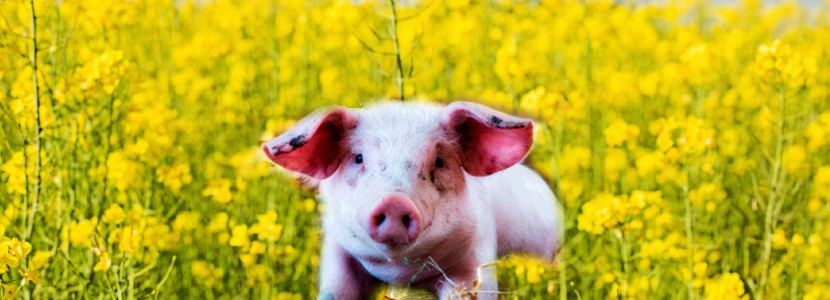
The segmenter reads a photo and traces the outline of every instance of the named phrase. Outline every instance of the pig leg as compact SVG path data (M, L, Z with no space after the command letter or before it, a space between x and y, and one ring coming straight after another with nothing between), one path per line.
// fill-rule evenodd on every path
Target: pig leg
M366 299L373 283L374 279L353 257L342 250L328 235L324 240L321 258L320 277L320 291L317 300L339 300Z

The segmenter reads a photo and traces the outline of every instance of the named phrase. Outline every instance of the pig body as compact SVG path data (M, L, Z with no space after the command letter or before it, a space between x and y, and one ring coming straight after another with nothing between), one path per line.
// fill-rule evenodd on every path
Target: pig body
M478 280L477 295L478 299L496 299L497 287L494 267L483 268L480 279L476 269L508 253L525 253L552 260L562 238L562 211L544 179L520 163L532 145L532 122L509 116L476 104L461 102L446 107L424 104L388 103L360 110L333 108L309 116L288 132L263 145L263 150L272 161L302 175L317 187L327 207L323 217L324 237L320 276L320 299L364 299L377 281L427 288L436 292L442 299L464 296L458 292L474 290L473 282Z

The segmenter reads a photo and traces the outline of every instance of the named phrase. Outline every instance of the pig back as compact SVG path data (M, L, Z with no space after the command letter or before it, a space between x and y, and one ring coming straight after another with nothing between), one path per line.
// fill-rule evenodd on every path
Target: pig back
M524 165L519 164L486 177L469 177L470 186L469 195L482 205L491 209L482 209L483 212L489 212L490 216L485 216L481 222L486 222L488 218L494 222L497 235L498 255L502 256L511 253L526 253L548 260L552 260L563 238L563 212L561 207L549 186L537 173Z

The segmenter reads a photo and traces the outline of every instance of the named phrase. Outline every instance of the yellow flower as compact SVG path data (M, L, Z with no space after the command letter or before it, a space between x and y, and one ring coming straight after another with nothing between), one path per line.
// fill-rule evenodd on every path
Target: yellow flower
M121 223L125 220L126 216L125 212L119 205L115 204L111 204L109 208L105 212L101 219L102 222L110 224L117 225Z
M257 286L266 283L269 279L272 273L272 267L262 264L256 264L247 268L246 271L247 278L246 283L249 286Z
M669 155L674 151L680 151L676 154L678 157L683 154L698 154L715 145L714 132L703 120L692 116L679 119L672 118L666 119L660 119L652 123L649 131L658 132L656 142L660 150L666 153L670 161L675 160Z
M257 215L258 222L252 225L249 232L252 234L256 234L260 240L265 240L273 242L279 239L282 233L283 225L276 223L277 215L275 211L269 209L265 214Z
M127 220L128 224L138 224L143 220L145 211L142 205L140 204L134 204L130 209L128 213Z
M69 242L74 246L83 246L87 247L91 246L91 239L94 232L97 220L94 218L75 222L77 221L72 221L69 226Z
M570 204L577 200L577 198L581 196L584 190L584 186L582 182L568 177L563 177L559 182L560 188L562 193L562 197L564 201Z
M805 243L805 239L802 235L798 234L794 234L791 241L793 246L794 246L798 247L803 245Z
M52 256L52 252L40 250L35 252L35 253L29 262L29 264L28 268L31 269L40 269L48 263Z
M139 175L142 173L142 166L122 151L115 151L117 152L110 153L106 162L106 174L108 182L113 182L119 191L124 191L137 185L140 179Z
M216 214L210 222L207 229L211 232L221 232L227 230L228 222L229 218L227 213L221 212Z
M742 300L749 299L749 296L745 294L744 284L739 274L734 273L725 273L708 282L704 287L706 299L711 300Z
M323 97L327 99L333 99L342 94L342 90L346 87L343 84L342 75L339 74L338 69L334 68L328 68L321 71L319 75L319 81L321 85Z
M258 241L253 241L250 246L248 250L249 253L254 254L261 254L265 253L266 249L266 244L262 242Z
M816 234L811 234L808 239L808 243L809 245L806 252L809 259L819 259L823 258L823 254L822 247L823 240L820 235Z
M18 266L21 260L24 260L32 250L31 244L25 241L21 241L16 238L9 240L4 237L0 236L0 275L8 271L9 267L13 268ZM37 276L36 270L31 269L28 271L34 271L33 276Z
M305 199L302 203L303 204L302 206L304 211L309 213L314 211L316 207L316 203L313 199L307 198L309 199Z
M8 243L8 253L13 256L19 260L24 259L31 252L32 248L30 243L13 238Z
M21 286L24 286L30 283L30 282L36 284L40 284L41 282L39 275L39 270L35 269L30 269L26 271L20 270L18 270L18 271L22 277Z
M224 270L206 262L197 260L192 262L191 267L191 272L196 279L197 282L207 287L212 287L221 282L224 276Z
M231 191L231 181L227 179L212 180L207 187L203 190L202 195L210 197L216 202L222 204L228 203L233 199L233 195Z
M157 182L161 183L165 186L169 188L175 193L179 193L183 185L188 184L192 182L192 177L189 165L185 164L179 164L173 167L164 166L160 167L156 170Z
M708 212L713 212L717 204L719 204L726 199L727 195L719 183L706 183L689 192L690 201L695 205L699 207L706 206Z
M708 265L706 262L697 262L699 263L695 263L693 267L693 271L696 277L705 277L707 273Z
M173 229L181 232L194 230L200 226L199 220L201 215L197 212L180 212L176 217L173 223Z
M496 53L496 60L494 67L495 72L500 79L504 82L510 82L512 78L521 76L522 72L518 60L517 46L515 41L511 38L510 39L506 39Z
M13 255L9 253L10 244L7 240L6 242L0 242L0 275L1 275L8 271L10 266L11 268L17 267L19 263L19 259Z
M142 233L141 240L148 250L155 252L174 249L180 242L180 237L179 233L171 230L169 225L165 224L153 224L146 227Z
M818 169L813 179L813 195L816 197L822 198L826 200L830 200L830 166L825 166Z
M538 283L541 281L541 274L544 273L544 269L540 265L535 263L532 263L528 265L527 270L527 282L531 284Z
M238 184L246 182L245 180L251 178L260 178L267 175L273 165L265 159L263 158L263 154L260 149L256 147L253 147L239 152L230 157L230 161L236 170L237 178L236 182L237 188L241 190ZM279 120L279 125L275 124L270 119L266 125L267 126L279 126L279 132L283 132L289 129L294 124L286 124L287 120ZM274 136L268 137L263 136L263 142L271 139ZM274 132L269 130L268 132Z
M605 174L605 178L613 182L618 181L620 176L621 171L628 166L628 157L624 151L620 149L613 148L607 150L604 160Z
M825 299L827 290L830 286L825 285L821 284L806 284L804 288L805 291L803 299L808 300L818 300Z
M245 253L239 255L240 260L245 268L253 266L256 263L257 257L255 254Z
M638 190L634 190L630 195L616 196L606 193L602 193L582 205L582 213L577 217L578 229L597 234L603 233L605 229L615 229L622 228L626 230L639 230L643 228L643 221L637 219L647 207L653 207L662 201L662 196L660 191L652 192Z
M637 170L637 172L640 177L644 177L651 176L655 170L660 170L665 164L664 154L660 151L654 151L654 152L642 154L637 156L635 163Z
M25 165L23 151L18 151L13 153L11 158L2 165L2 172L7 175L6 189L8 193L22 195L26 194L26 174L24 173Z
M293 258L298 254L297 249L290 245L289 245L284 248L284 253L285 257L289 258Z
M232 230L232 235L229 242L230 245L236 247L246 247L250 242L248 236L248 227L245 225L236 225Z
M824 205L823 201L822 201L817 198L812 198L808 200L807 207L809 213L811 214L815 214L821 210L824 206Z
M598 195L591 200L582 205L582 212L578 217L578 229L596 234L600 234L604 232L606 228L610 229L615 228L623 222L625 218L625 213L622 207L620 198L610 194L604 193Z
M631 125L620 119L612 122L608 126L604 131L605 140L607 145L610 147L617 147L627 142L631 143L635 143L637 137L640 133L640 129L635 125Z
M570 174L590 167L592 154L590 150L585 147L568 145L565 148L562 155L558 160L558 164L560 169L563 174Z
M812 123L808 125L804 132L808 139L807 147L810 152L816 151L826 145L830 144L830 112L824 112Z
M644 224L642 220L638 219L634 219L623 227L625 231L640 230L644 228Z
M535 89L530 91L521 97L520 102L520 106L523 111L530 113L535 116L546 118L548 116L544 114L544 111L551 108L552 101L550 101L550 97L546 95L546 91L544 87L539 87Z
M813 75L817 72L817 68L814 58L802 57L801 53L793 51L791 46L776 39L768 44L764 44L759 47L754 66L755 72L762 81L773 86L782 86L792 88L800 88L806 85L811 85L813 79Z
M115 231L109 236L108 242L112 244L117 243L119 250L129 255L133 254L135 250L139 247L141 237L137 229L133 226L125 226Z
M786 238L786 233L781 229L776 229L771 237L771 240L773 248L778 249L784 249L787 247L788 243L787 236Z
M109 252L105 251L104 251L100 254L98 263L94 264L93 271L98 272L105 272L109 270L112 264L112 263Z
M3 294L6 300L7 299L14 299L15 297L18 286L11 284L3 284L4 293Z
M803 146L799 145L793 145L786 148L783 153L782 159L782 163L786 171L791 174L796 175L800 175L806 173L809 169L809 165L806 160L807 156L806 150Z
M275 300L299 300L303 299L302 295L293 293L285 292L280 292L276 295Z

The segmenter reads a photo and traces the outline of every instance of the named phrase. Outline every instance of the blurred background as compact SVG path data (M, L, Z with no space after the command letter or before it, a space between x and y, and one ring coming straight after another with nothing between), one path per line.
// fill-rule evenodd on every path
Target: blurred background
M313 193L263 159L257 144L285 130L312 110L331 104L358 107L382 98L445 102L455 99L475 100L501 110L536 119L535 146L527 162L549 180L567 211L567 239L555 265L516 255L497 262L503 299L785 299L823 299L830 288L830 262L825 258L830 242L830 73L830 19L827 2L698 1L505 1L449 0L389 2L255 0L179 1L83 1L7 0L0 2L0 278L3 299L107 298L304 299L316 297L320 242L319 215L324 209Z

